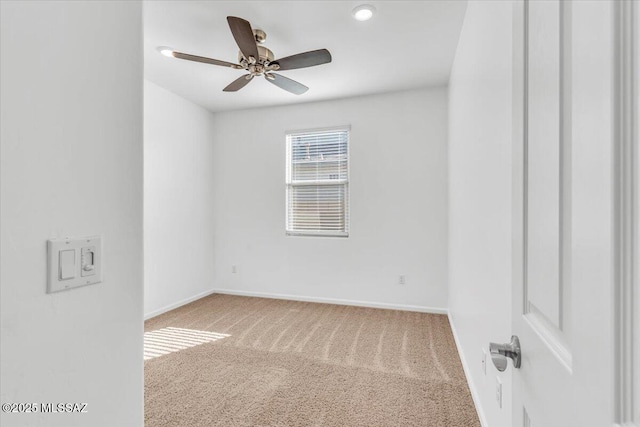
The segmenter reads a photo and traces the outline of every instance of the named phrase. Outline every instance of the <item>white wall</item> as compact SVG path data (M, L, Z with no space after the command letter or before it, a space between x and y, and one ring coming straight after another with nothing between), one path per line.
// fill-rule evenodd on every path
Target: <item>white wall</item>
M142 2L9 2L1 1L1 224L1 402L6 403L36 402L49 403L88 403L87 414L1 414L2 427L19 426L140 426L143 422L142 298L143 294L142 237ZM104 283L46 295L46 240L52 237L103 235Z
M511 369L499 374L488 357L486 377L481 370L482 348L488 349L488 342L508 342L511 335L511 132L512 12L510 2L496 1L470 1L468 6L450 80L449 101L449 308L461 354L481 417L492 427L511 425ZM503 409L499 409L495 397L496 375L503 381Z
M215 196L215 287L233 292L284 295L294 298L362 302L369 305L445 309L447 302L447 88L434 88L413 91L281 107L219 113L215 115L215 148L213 161ZM332 127L351 124L350 168L350 238L285 237L285 131ZM406 274L407 283L399 286L397 277ZM232 265L237 265L237 273L232 274Z
M200 107L150 82L145 80L144 113L144 222L145 276L144 299L145 316L150 317L182 303L201 296L213 288L214 256L214 219L216 215L213 208L214 176L213 135L213 115Z

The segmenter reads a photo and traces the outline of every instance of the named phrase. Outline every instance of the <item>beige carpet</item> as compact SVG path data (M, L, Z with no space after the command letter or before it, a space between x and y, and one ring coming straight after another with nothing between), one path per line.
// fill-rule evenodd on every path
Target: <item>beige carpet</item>
M184 426L412 426L473 427L480 426L446 316L411 312L222 295L212 295L149 320L145 324L146 349L145 374L145 427Z

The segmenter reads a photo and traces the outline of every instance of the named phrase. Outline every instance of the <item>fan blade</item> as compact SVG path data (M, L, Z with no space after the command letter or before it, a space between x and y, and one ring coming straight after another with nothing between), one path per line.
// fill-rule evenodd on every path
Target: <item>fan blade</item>
M248 61L250 55L257 61L259 57L256 41L251 26L249 22L241 18L231 16L227 16L227 20L232 34L241 52Z
M290 56L272 61L271 64L277 63L279 66L278 70L289 70L310 67L327 63L331 63L332 59L330 52L326 49L315 50Z
M210 58L193 55L175 51L171 54L176 58L198 62L210 64L222 66L229 67L236 69L242 69L242 66L224 61L222 61Z
M299 95L305 93L309 88L302 84L290 79L280 75L273 73L268 73L270 74L265 74L265 78L271 83L285 90L294 94ZM272 79L266 76L272 76Z
M234 92L239 90L248 84L253 78L254 77L249 74L242 76L235 80L222 90L228 92Z

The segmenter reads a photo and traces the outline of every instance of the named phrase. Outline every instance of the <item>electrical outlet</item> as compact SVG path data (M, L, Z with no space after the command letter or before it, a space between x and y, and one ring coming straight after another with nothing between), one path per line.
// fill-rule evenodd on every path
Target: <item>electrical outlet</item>
M237 273L237 267L236 265L232 265L231 271L233 274Z
M487 354L485 349L483 347L482 352L482 357L481 361L482 365L482 371L485 376L486 376L486 370Z
M496 400L500 409L502 408L502 384L499 377L496 377Z
M406 283L406 276L404 275L400 275L399 278L398 283L401 285L405 285Z

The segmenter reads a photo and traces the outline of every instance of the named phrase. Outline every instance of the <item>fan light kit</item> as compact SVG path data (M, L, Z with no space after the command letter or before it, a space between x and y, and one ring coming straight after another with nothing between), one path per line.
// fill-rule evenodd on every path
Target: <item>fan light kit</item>
M226 18L232 34L239 48L238 59L238 64L189 54L176 51L169 47L163 46L157 48L162 55L196 62L228 67L240 70L245 70L249 73L240 77L222 90L228 92L234 92L244 87L256 76L264 76L267 81L293 94L299 95L308 91L307 87L295 81L275 73L272 71L283 71L310 67L332 62L331 53L325 49L310 51L282 58L276 59L272 51L262 44L266 39L266 33L259 29L252 29L251 24L247 21L241 18L230 16Z
M353 9L352 13L355 19L359 21L366 21L372 18L376 10L374 6L366 4L363 4Z

